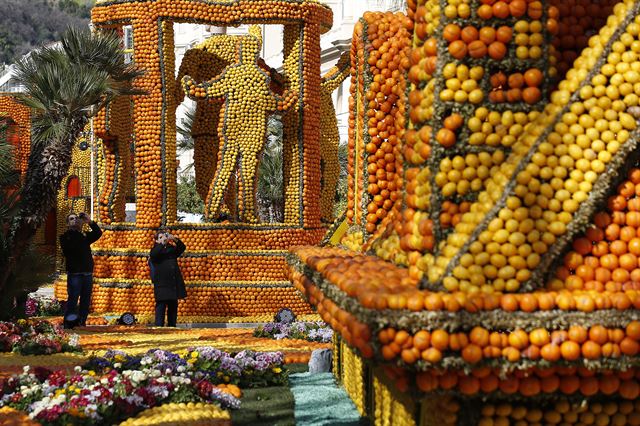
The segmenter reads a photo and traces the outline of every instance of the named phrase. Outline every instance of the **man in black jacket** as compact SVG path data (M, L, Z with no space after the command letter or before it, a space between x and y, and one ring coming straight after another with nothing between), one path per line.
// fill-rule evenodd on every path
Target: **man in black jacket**
M101 237L102 231L96 223L90 220L84 212L78 214L72 213L67 216L68 230L60 236L61 247L65 258L67 277L67 304L65 314L65 321L72 314L76 314L79 298L80 303L77 323L82 326L86 325L91 299L93 280L93 268L94 264L90 245ZM86 233L82 231L83 224L89 224L91 231Z

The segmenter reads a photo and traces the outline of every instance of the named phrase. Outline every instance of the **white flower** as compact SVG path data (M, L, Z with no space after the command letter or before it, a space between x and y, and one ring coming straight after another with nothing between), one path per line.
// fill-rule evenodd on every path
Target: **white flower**
M130 379L134 382L139 383L145 380L147 377L145 373L141 371L133 371L130 375Z
M23 373L26 374L29 372L30 368L31 367L27 365L23 367Z
M133 404L137 406L142 405L143 399L141 396L134 394L135 395L130 395L126 397L125 398L126 401Z
M181 373L185 371L185 367L183 366L178 366L177 369L178 372Z
M83 369L79 366L75 366L74 369L75 372L80 373L82 370Z
M118 369L119 368L123 365L120 363L114 363L114 368Z

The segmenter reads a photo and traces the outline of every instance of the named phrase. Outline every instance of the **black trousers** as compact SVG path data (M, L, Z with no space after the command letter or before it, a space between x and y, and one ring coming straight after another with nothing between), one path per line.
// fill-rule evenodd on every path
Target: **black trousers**
M177 322L177 318L178 300L167 300L165 301L156 301L155 316L155 326L164 326L165 312L167 317L167 326L171 327L175 327Z

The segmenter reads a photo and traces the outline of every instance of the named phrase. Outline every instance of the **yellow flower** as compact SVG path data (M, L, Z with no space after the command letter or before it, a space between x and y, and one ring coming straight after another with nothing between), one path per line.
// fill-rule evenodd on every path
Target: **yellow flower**
M281 372L283 370L279 367L276 367L272 369L273 372L277 374Z
M192 357L190 358L197 358L199 355L199 353L195 351L193 352L192 352L190 356Z

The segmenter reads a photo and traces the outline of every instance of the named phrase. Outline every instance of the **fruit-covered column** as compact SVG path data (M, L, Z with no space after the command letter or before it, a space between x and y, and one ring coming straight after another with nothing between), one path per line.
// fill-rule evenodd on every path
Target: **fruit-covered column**
M153 18L153 11L148 11L133 22L133 29L137 44L135 54L136 66L147 71L145 78L140 80L140 88L147 91L147 94L134 97L134 132L136 139L136 167L137 175L136 226L157 227L167 223L163 207L165 200L163 181L163 175L169 171L163 171L163 165L166 159L161 145L162 123L158 118L162 116L163 97L159 45L162 25Z
M6 94L0 94L0 120L8 120L11 125L12 121L17 127L17 131L9 135L9 142L15 145L17 151L16 160L20 167L21 174L25 175L30 152L31 128L31 114L29 108L19 103L15 97L15 94Z
M393 216L392 212L399 207L401 199L400 192L402 185L402 160L401 145L405 124L405 92L406 84L403 69L408 63L407 57L410 44L410 35L404 27L405 16L401 14L367 12L355 26L351 52L352 59L349 128L348 189L347 218L349 223L361 228L356 232L351 232L343 242L350 240L355 245L362 234L361 243L380 236Z

